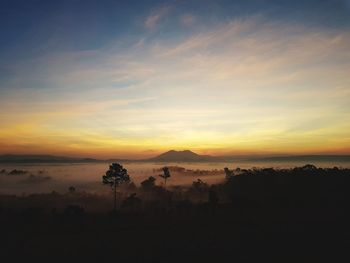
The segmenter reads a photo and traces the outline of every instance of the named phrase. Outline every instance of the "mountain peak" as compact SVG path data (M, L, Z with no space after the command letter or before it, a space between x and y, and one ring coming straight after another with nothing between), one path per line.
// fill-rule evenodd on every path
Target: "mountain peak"
M203 161L207 160L211 156L197 154L189 150L178 151L174 150L170 150L166 152L155 157L150 160L154 161L158 161L175 162L180 162L186 161L184 162L199 161Z
M173 150L174 149L170 150L162 154L171 153L190 153L198 155L198 154L195 153L189 150L183 150L181 151Z

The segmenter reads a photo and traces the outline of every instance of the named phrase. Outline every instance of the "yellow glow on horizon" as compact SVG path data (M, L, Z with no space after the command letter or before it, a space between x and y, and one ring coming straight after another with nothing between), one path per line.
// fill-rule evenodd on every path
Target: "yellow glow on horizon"
M343 138L345 135L336 128L325 131L300 134L286 134L281 130L265 130L244 135L231 136L223 135L219 137L214 133L196 133L170 134L165 138L155 138L145 139L141 138L137 139L133 139L127 138L121 139L85 132L80 130L52 131L39 128L35 125L23 124L0 130L0 138L2 153L41 154L49 154L79 156L83 156L99 158L142 158L151 157L155 155L171 149L180 150L190 149L200 154L223 155L273 154L277 153L292 154L325 153L336 153L340 154L349 153L350 145L350 138L346 142ZM341 137L334 137L334 134L339 134Z
M192 35L170 41L166 39L138 41L126 47L112 45L89 51L84 50L49 54L37 60L23 62L24 69L11 87L1 90L0 105L0 153L32 153L111 158L137 158L150 157L170 149L181 150L188 149L199 153L217 155L286 153L290 154L335 153L350 154L350 106L349 102L350 90L349 70L350 66L350 33L332 29L314 29L292 24L282 25L272 21L261 22L260 17L249 17L221 23ZM30 69L37 62L39 69L48 68L44 73ZM36 82L43 81L42 87L36 87Z

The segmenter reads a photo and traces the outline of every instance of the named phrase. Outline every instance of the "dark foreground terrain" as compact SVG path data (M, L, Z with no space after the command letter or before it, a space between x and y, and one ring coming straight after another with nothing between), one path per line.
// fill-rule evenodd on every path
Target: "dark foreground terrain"
M193 186L186 189L177 188L165 190L148 181L138 188L130 186L122 199L121 195L118 212L107 212L112 200L101 197L75 192L72 188L70 193L63 194L56 193L18 197L14 196L0 196L1 258L6 262L27 261L55 261L136 262L246 262L350 262L350 215L349 211L350 191L350 170L334 168L330 169L320 169L310 165L287 170L259 169L227 171L227 181L221 185L209 186L200 181L194 182Z

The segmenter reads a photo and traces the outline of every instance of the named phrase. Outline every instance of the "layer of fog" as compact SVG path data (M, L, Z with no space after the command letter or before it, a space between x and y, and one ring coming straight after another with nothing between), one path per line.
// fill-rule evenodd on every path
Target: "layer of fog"
M62 193L67 192L69 187L73 186L79 190L94 193L105 193L111 189L102 184L101 178L108 168L109 163L92 163L88 164L0 164L0 194L17 194L48 193L54 191ZM225 177L223 168L228 167L233 169L238 167L243 168L261 167L289 168L304 165L304 163L293 162L277 163L253 163L248 162L239 164L225 163L124 163L123 165L127 170L133 182L138 185L144 180L151 176L157 178L156 184L160 185L163 183L161 179L158 175L161 174L160 169L164 166L180 167L184 169L174 169L171 173L171 177L166 184L170 187L177 185L189 185L199 178L209 184L213 184L223 181ZM349 163L335 163L318 162L312 163L320 167L331 167L335 166L342 167L350 167Z

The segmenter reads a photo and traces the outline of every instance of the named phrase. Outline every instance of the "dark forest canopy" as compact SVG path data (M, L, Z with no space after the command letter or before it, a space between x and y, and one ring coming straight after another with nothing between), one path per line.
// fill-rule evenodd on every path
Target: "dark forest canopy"
M56 192L16 196L12 195L0 195L0 225L4 243L2 247L2 257L14 260L21 258L46 258L55 255L55 259L66 259L83 260L93 258L102 262L108 262L112 259L124 262L198 262L212 262L216 260L243 262L256 262L265 257L283 262L328 262L332 259L338 261L348 256L347 244L349 233L350 169L332 168L319 168L311 164L290 169L225 169L228 176L222 184L210 185L199 179L194 181L192 185L185 187L165 187L155 184L157 178L149 177L138 187L130 182L118 188L118 211L111 213L113 202L111 198L112 192L102 195L84 192L72 186L67 187L67 193L61 194ZM115 253L105 253L106 247ZM62 246L66 248L58 251Z

